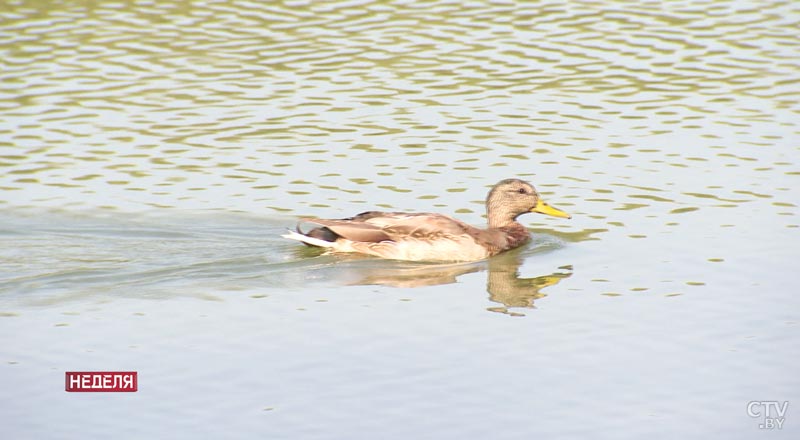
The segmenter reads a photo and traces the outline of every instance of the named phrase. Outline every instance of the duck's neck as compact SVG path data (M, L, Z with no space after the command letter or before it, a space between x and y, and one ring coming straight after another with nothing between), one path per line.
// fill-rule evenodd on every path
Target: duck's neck
M492 199L490 197L486 204L486 215L489 228L501 228L516 225L522 227L515 221L519 214L516 215L508 211L508 209L497 201Z
M513 217L502 215L497 215L490 211L487 212L488 226L490 228L502 228L511 226L515 225L521 227L522 227Z

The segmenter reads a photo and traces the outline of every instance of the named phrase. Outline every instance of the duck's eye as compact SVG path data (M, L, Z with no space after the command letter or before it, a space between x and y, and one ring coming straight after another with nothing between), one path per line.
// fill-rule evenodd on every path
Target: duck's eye
M518 191L519 194L526 194L527 192L525 188L519 188Z

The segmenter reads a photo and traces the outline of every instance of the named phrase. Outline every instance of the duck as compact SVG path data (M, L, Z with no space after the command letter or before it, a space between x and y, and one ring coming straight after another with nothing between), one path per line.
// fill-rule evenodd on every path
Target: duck
M545 203L532 184L517 178L508 178L500 181L491 188L486 198L487 228L478 228L444 214L370 211L363 212L352 217L340 219L300 218L295 231L290 230L281 237L302 242L309 246L323 248L330 253L357 253L387 259L426 262L468 262L482 260L527 243L530 239L530 233L516 218L527 213L538 213L560 218L572 218L569 214ZM318 226L304 233L300 227L304 222Z

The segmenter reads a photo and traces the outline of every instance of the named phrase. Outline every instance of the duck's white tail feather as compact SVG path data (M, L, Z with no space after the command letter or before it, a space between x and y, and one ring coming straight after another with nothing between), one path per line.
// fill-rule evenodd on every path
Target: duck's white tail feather
M313 246L328 248L334 247L335 243L307 236L296 232L291 230L287 230L287 233L282 235L282 237L303 242Z

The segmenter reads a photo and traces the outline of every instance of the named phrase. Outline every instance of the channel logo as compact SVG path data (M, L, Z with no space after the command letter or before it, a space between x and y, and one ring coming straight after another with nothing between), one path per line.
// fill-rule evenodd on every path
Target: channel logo
M134 371L125 371L121 372L65 372L65 390L68 392L136 392L138 389L138 374Z

